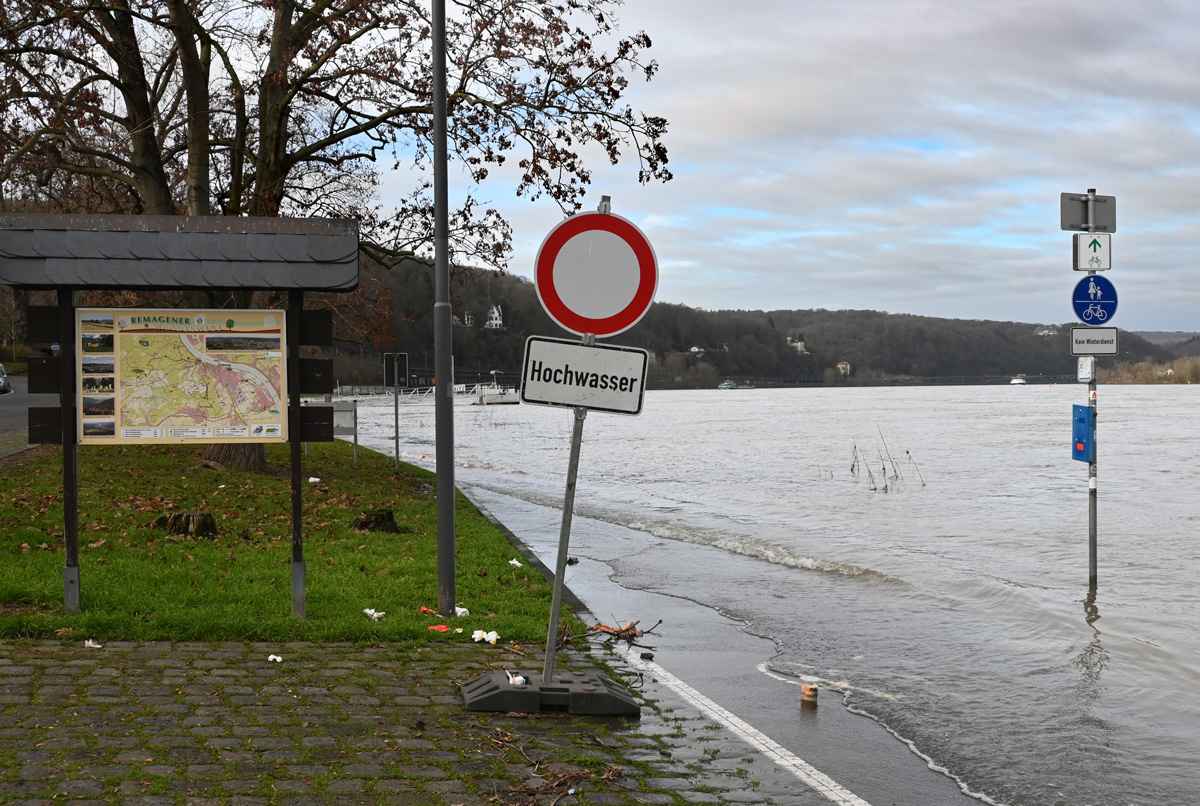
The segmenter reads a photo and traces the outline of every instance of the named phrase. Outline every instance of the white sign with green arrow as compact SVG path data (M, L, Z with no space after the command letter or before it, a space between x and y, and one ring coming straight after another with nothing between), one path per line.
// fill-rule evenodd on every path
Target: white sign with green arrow
M1073 237L1074 270L1079 271L1096 271L1107 270L1111 268L1111 233L1076 233Z

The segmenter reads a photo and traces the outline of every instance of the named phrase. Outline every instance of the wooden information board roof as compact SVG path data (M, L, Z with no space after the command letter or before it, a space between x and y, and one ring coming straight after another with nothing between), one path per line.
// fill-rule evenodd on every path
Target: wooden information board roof
M354 290L358 284L358 229L356 221L327 219L161 216L0 214L0 284L27 288L74 287L79 289L120 288L168 288L293 289L342 292Z

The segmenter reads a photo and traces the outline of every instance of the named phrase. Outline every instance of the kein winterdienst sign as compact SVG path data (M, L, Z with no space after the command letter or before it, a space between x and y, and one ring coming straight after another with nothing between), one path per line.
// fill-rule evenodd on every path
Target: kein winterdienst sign
M77 365L80 443L279 442L287 441L284 310L194 310L110 309L86 308L77 310Z

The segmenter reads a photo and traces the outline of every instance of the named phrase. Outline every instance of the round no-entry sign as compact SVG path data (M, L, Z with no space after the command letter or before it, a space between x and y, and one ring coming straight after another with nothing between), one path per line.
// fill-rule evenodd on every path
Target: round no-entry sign
M581 335L611 336L629 329L647 312L656 291L658 275L655 255L649 242L637 226L619 215L594 212L578 214L561 222L548 234L538 252L535 273L535 287L542 306L554 321L569 331Z

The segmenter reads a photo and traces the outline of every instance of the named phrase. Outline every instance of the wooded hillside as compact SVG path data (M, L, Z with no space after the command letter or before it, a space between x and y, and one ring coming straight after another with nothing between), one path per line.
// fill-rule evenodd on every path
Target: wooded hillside
M767 384L843 383L882 383L910 377L935 379L1017 375L1074 375L1076 362L1066 341L1073 323L1053 324L944 319L864 310L709 311L658 301L636 327L611 339L611 343L642 347L652 352L651 388L710 387L727 378ZM493 369L510 383L518 376L526 338L531 335L572 338L543 312L531 280L518 276L489 273L463 274L454 289L454 314L463 325L453 329L456 378L464 383L490 379ZM375 273L391 291L397 316L394 326L395 351L408 353L413 371L433 365L433 288L430 268L410 261ZM363 345L346 342L339 347L335 369L341 383L375 383L383 376L378 354ZM1120 334L1121 355L1102 364L1171 360L1176 354L1127 331ZM493 306L500 306L503 329L483 328ZM836 365L849 362L851 375L843 378Z

